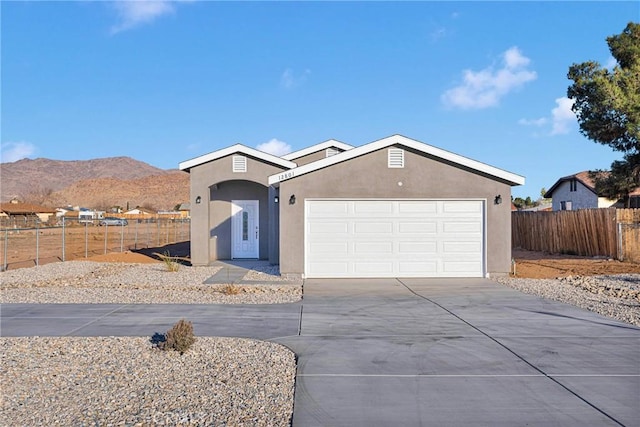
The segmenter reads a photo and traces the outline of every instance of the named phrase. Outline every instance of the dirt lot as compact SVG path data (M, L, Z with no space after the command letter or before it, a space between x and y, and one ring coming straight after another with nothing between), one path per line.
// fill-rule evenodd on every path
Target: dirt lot
M581 275L585 276L630 273L640 274L640 264L628 263L605 259L598 259L564 255L554 255L536 252L517 250L512 253L516 263L516 277L529 278L553 278L574 275ZM128 252L126 253L114 253L95 256L89 259L101 262L138 262L142 263L153 262L161 262L151 256L140 253Z
M515 263L515 277L530 278L549 278L564 277L574 275L581 275L585 276L630 273L640 274L640 264L631 263L601 258L588 258L576 256L547 254L542 252L536 252L521 250L513 250L513 256Z

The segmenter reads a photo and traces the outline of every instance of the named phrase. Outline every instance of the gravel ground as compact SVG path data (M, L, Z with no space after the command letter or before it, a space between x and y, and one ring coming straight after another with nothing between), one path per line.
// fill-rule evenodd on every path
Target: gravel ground
M0 404L0 424L4 426L102 426L111 425L144 426L288 426L293 412L293 399L296 364L294 354L281 345L245 339L199 337L189 350L182 355L174 351L160 351L152 345L149 338L96 337L92 338L67 337L61 338L30 337L26 338L0 338L0 377L3 389Z
M177 425L238 426L289 426L292 413L296 363L294 354L281 345L245 339L198 337L193 347L183 355L173 351L163 352L155 348L148 337L49 337L0 338L1 353L0 380L2 392L0 403L0 426L92 425L173 426ZM204 281L215 274L221 267L195 267L181 266L177 272L170 272L164 264L133 264L74 261L0 272L0 303L193 303L263 304L295 302L301 298L301 283L290 283L275 270L249 271L244 279L265 281L265 284L205 285Z
M0 273L0 303L105 303L128 304L174 303L179 304L266 304L294 302L300 300L302 293L301 282L289 282L277 275L277 271L249 271L246 276L247 280L259 280L265 283L232 285L208 285L202 283L217 272L221 267L198 267L182 266L175 272L169 271L163 263L145 264L103 263L87 261L73 261L47 264L37 267L10 270Z
M1 353L0 378L2 393L0 404L0 425L136 425L288 426L292 414L295 371L295 355L284 347L276 344L244 339L198 337L192 349L182 355L175 352L163 352L153 347L148 337L30 338L0 338ZM49 264L35 268L12 270L0 274L0 302L73 303L273 303L296 301L301 298L301 283L290 284L272 267L246 273L245 280L265 282L255 285L204 285L203 281L215 274L218 267L181 267L178 272L169 272L163 264L116 264L81 261ZM495 278L497 282L524 292L582 307L615 319L640 326L640 273L607 276L576 276L554 279Z
M571 276L555 279L535 279L499 277L493 280L525 293L537 295L548 299L566 303L589 310L614 319L635 325L640 326L640 274L621 274L617 275L589 276Z

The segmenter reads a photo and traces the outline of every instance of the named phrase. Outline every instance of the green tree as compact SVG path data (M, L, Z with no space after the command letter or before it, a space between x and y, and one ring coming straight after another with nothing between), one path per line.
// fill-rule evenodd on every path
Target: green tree
M608 146L625 154L622 160L614 162L611 167L611 173L604 174L599 171L593 172L596 179L596 188L611 190L611 194L621 191L626 192L623 198L628 201L628 194L640 185L640 109L640 24L631 22L626 27L621 34L611 36L606 39L612 56L616 59L617 65L611 70L601 67L598 62L590 61L572 65L569 69L568 78L574 82L568 89L567 96L575 101L572 108L577 117L581 133L591 140Z

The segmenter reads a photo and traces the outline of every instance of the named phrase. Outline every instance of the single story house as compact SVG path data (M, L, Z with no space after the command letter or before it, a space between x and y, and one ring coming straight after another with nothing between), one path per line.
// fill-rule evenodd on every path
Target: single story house
M394 135L357 147L331 140L279 157L238 144L180 163L179 168L190 173L191 215L191 261L193 265L206 265L216 260L241 259L264 259L279 265L281 274L313 278L375 277L480 277L509 274L511 261L511 186L525 184L523 177L400 135Z
M590 176L589 171L583 171L578 173L562 177L545 193L543 197L552 199L552 211L585 209L594 208L623 207L620 201L606 198L597 194L595 182ZM631 195L631 201L632 207L640 207L640 189L636 189Z
M0 217L8 221L23 221L36 220L43 223L49 221L56 213L55 209L50 208L30 203L23 203L13 198L10 202L2 203L0 205Z

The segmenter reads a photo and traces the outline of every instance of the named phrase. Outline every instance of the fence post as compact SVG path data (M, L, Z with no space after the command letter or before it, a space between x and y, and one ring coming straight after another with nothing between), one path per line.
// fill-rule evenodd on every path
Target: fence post
M120 251L122 254L123 250L124 234L124 224L121 224L121 240Z
M4 254L3 267L2 271L6 271L8 267L7 259L8 241L8 229L5 229L4 249Z
M624 259L623 249L622 240L622 223L618 221L617 226L617 239L618 253L618 257L617 257L619 261L623 261Z
M39 266L39 224L36 224L36 230L35 228L36 236L36 266Z
M88 225L89 224L85 223L85 259L88 258Z
M108 231L109 225L107 224L104 225L105 229L105 233L104 246L104 254L107 254L107 249Z
M63 215L62 222L62 262L65 262L65 248L66 244L65 239L65 219Z
M139 219L136 219L135 227L134 244L134 250L137 250L137 245L138 233L138 229Z

